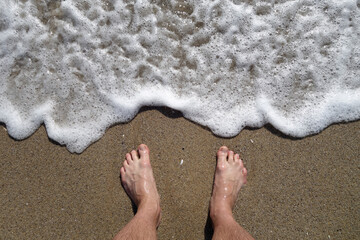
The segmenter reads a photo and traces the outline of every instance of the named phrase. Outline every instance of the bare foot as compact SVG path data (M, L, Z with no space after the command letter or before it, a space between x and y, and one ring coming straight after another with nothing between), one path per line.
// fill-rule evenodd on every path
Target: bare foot
M122 183L125 190L129 196L138 208L138 213L140 212L145 215L151 217L157 223L156 226L158 226L160 222L160 199L158 194L154 177L150 162L149 153L149 148L144 144L140 144L137 151L133 150L129 153L126 154L126 159L123 163L123 166L120 170Z
M243 164L243 163L238 154L234 154L234 152L229 150L226 146L222 146L217 153L217 165L216 169L212 195L210 202L210 215L214 224L225 219L232 218L232 211L236 201L239 192L241 188L246 182L247 171Z

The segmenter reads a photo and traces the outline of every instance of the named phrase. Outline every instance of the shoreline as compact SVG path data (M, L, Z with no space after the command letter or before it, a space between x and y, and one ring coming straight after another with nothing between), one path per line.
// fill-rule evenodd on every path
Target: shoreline
M235 138L220 138L215 136L208 130L184 118L176 111L168 112L162 108L145 108L129 123L116 125L109 128L101 139L91 145L82 154L72 154L64 147L50 141L43 126L26 140L17 141L8 136L5 130L0 130L1 152L1 193L2 210L0 214L1 229L0 236L5 239L17 239L21 238L40 239L56 238L67 239L99 239L112 238L133 216L132 206L121 186L119 176L119 170L125 154L142 143L146 143L149 147L155 177L162 202L163 216L162 222L158 230L158 239L209 239L210 226L206 226L208 203L210 197L217 150L221 145L225 145L241 155L249 172L248 183L240 193L234 213L235 219L257 239L325 239L355 239L359 237L358 229L360 225L357 214L360 208L359 178L360 174L359 163L360 121L342 124L333 124L316 135L294 140L283 136L269 127L263 127L259 129L244 129Z

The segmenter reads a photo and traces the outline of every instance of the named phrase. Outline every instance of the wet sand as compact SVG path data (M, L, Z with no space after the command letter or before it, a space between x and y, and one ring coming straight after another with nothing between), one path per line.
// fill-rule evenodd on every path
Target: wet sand
M223 144L241 154L249 173L247 186L241 190L234 214L236 220L257 239L360 239L360 190L359 186L360 172L360 121L333 125L317 135L298 140L286 137L270 127L243 130L236 138L225 139L214 136L210 131L183 118L179 112L163 108L145 109L130 123L117 125L108 129L105 135L81 154L72 154L64 147L50 141L43 126L28 139L21 141L11 139L4 128L0 127L0 192L0 239L110 239L133 217L133 208L120 183L119 170L126 153L143 142L149 146L154 172L162 202L163 217L158 232L159 239L211 239L211 226L207 224L208 208L216 159L216 151Z

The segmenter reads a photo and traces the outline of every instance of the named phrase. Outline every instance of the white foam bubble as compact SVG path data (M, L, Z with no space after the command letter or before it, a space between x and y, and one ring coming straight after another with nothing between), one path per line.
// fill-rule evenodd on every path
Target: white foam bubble
M119 122L130 121L142 105L166 106L182 111L185 117L208 127L216 134L229 137L238 134L245 126L256 127L269 123L286 134L297 137L301 137L318 132L334 122L350 121L360 119L360 6L357 0L337 1L333 0L255 1L185 1L117 1L113 0L17 1L0 1L0 121L6 124L9 134L15 138L22 139L32 134L43 122L46 126L49 137L66 146L71 152L80 152L103 135L107 127Z

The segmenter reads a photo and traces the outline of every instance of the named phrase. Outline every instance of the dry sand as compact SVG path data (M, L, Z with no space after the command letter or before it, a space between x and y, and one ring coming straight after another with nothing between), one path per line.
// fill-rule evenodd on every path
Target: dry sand
M121 187L119 176L119 169L126 152L145 142L150 148L153 168L162 202L163 217L158 232L159 239L210 239L211 229L207 221L208 204L210 197L217 150L222 144L241 154L249 172L247 186L241 190L234 215L238 222L257 239L360 239L360 190L359 186L360 172L360 121L333 125L317 135L298 140L288 138L270 127L253 130L244 130L235 138L225 139L214 136L211 132L183 118L179 112L163 108L153 109L146 108L129 124L120 124L109 129L103 137L81 154L70 154L67 149L50 141L43 126L27 140L15 141L8 136L5 129L0 126L0 165L0 200L1 204L0 219L0 239L111 239L133 216L132 204Z

